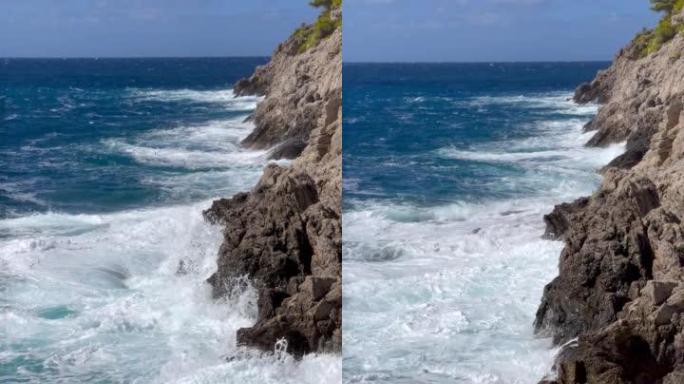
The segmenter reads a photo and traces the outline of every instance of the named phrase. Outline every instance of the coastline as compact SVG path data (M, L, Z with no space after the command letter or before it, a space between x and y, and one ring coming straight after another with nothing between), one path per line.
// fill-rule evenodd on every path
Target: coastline
M679 55L684 47L684 37L679 33L652 53L642 56L643 47L638 38L621 50L609 69L599 72L593 82L579 86L574 99L579 103L598 102L600 107L597 115L584 129L595 134L586 145L600 147L626 140L626 151L601 170L604 178L599 189L590 196L557 206L546 218L547 236L566 242L561 254L559 276L547 286L534 324L539 334L552 336L556 344L564 346L557 358L556 367L557 379L544 381L559 383L681 383L684 377L681 313L684 309L684 291L681 246L684 242L681 220L684 211L682 195L684 177L682 163L682 105L684 65ZM683 15L674 15L671 19L681 21Z
M575 84L590 79L599 67L535 65L412 66L385 64L345 68L345 205L343 229L344 243L344 383L371 380L379 382L535 382L551 369L554 353L549 339L536 339L531 326L544 285L556 274L554 262L563 244L541 239L545 227L541 218L557 201L589 194L600 181L595 171L623 151L623 146L605 149L583 147L589 135L581 129L596 113L595 105L582 106L570 101ZM497 78L510 79L506 88L482 86L480 81L494 85ZM565 68L574 69L571 80L564 76Z
M302 51L303 42L297 32L278 47L268 64L257 68L251 78L239 80L234 89L235 96L264 95L250 119L256 127L241 143L248 149L268 149L270 159L292 159L288 166L269 164L258 183L251 191L215 201L204 213L206 220L224 227L224 240L219 251L217 272L208 279L215 297L224 297L245 284L241 277L246 276L258 292L258 318L255 325L237 331L238 343L267 351L284 350L297 357L314 352L341 352L341 195L341 28L337 29L314 46ZM340 9L332 9L332 19L341 18Z
M154 83L131 88L125 83L133 71L114 79L118 86L108 90L57 88L61 108L47 107L30 97L22 108L13 107L20 118L10 123L14 134L3 149L11 169L28 169L25 180L50 170L44 181L59 183L62 188L54 190L33 189L36 195L3 186L3 197L38 205L6 216L0 223L0 259L4 303L2 313L3 365L0 380L36 380L44 382L104 380L162 382L242 380L248 382L318 382L337 378L341 369L336 355L307 356L302 362L280 354L265 354L236 346L236 331L257 321L256 290L225 300L212 300L210 286L204 281L216 268L216 252L222 241L220 228L207 224L200 213L218 196L236 193L257 183L266 162L266 152L243 149L238 143L254 128L243 120L256 105L254 97L237 98L219 81L227 77L232 84L246 69L213 65L215 77L193 86L189 80L173 78L166 86ZM87 114L97 123L106 121L111 129L96 130L65 124L72 116L79 118ZM24 137L21 124L43 127L45 117L62 122L55 132L39 129ZM76 72L90 76L107 63L99 60L93 70ZM136 120L135 116L153 116L155 121ZM92 167L94 157L107 164ZM135 193L140 190L156 192L148 196ZM93 178L91 172L99 172L104 178ZM12 142L27 143L12 149ZM70 166L55 168L51 164L66 164Z

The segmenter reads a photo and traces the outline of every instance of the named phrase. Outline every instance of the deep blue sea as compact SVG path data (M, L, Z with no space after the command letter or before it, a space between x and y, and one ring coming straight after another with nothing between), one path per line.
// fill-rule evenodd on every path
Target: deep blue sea
M549 340L533 336L532 322L545 284L557 274L557 260L563 244L541 239L544 229L542 215L551 211L553 205L591 193L601 179L595 171L623 151L622 144L599 150L582 147L592 134L583 132L582 126L596 113L596 105L576 105L570 100L575 86L590 79L609 63L524 63L516 64L344 64L344 147L343 290L344 380L349 383L536 383L550 371L555 351Z
M234 81L250 73L256 65L263 64L265 59L132 59L8 60L0 61L0 83L3 87L0 153L0 217L9 217L31 212L56 211L74 213L104 212L216 196L217 188L195 189L188 194L180 193L169 180L197 173L207 173L226 168L226 161L213 161L211 153L223 154L236 142L230 140L229 131L222 129L243 117L254 107L255 99L233 99L230 89ZM206 136L217 134L213 142ZM221 184L228 189L230 180Z
M335 356L312 356L298 363L284 355L263 355L236 347L235 331L256 321L256 295L253 289L223 302L213 301L205 279L214 271L221 233L203 221L201 211L209 207L212 199L252 188L267 161L265 151L247 151L238 144L252 129L251 123L244 121L260 100L255 97L234 97L230 86L265 62L266 58L214 59L0 59L0 325L0 383L100 383L321 382L340 375Z

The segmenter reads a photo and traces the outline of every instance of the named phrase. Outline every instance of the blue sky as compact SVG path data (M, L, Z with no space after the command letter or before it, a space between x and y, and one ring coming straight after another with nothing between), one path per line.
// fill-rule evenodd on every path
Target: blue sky
M608 60L643 27L655 25L658 15L650 11L648 0L344 0L344 61L362 62L473 61L553 61Z
M309 7L306 0L0 0L0 57L75 57L184 56L260 56L269 55L278 43L288 36L301 22L313 20L318 12Z

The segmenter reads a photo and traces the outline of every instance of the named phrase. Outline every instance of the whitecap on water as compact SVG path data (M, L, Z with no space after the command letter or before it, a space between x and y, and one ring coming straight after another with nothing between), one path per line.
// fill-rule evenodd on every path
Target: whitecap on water
M548 113L549 112L579 116L590 116L596 113L598 107L594 104L576 104L572 99L572 95L565 92L553 92L534 95L514 95L492 96L483 96L475 97L465 102L466 106L481 108L492 106L500 106L523 107L532 110L538 109ZM464 103L460 101L456 103Z
M530 139L495 142L471 148L446 147L436 151L434 156L476 161L509 163L530 170L500 182L534 186L535 193L523 198L484 202L457 202L436 206L428 206L372 200L354 201L343 220L344 265L343 270L343 328L345 355L344 380L350 383L371 381L381 383L413 382L484 383L534 383L549 372L556 350L549 340L535 337L532 326L543 288L557 273L557 259L563 243L541 239L544 231L543 215L551 211L554 205L592 192L599 180L596 170L624 151L624 144L601 149L583 147L590 134L581 133L584 120L570 119L538 122ZM551 100L536 97L490 98L479 100L484 103L523 103L555 108L568 101L555 95Z
M130 97L135 101L142 101L147 102L151 101L162 102L190 102L216 104L223 104L228 110L239 111L247 111L254 110L262 97L256 96L235 96L232 89L220 90L205 90L179 89L171 90L149 89L135 89L129 89Z
M582 170L591 172L606 164L625 151L625 143L612 144L606 148L599 148L585 147L584 145L595 132L583 132L583 127L587 120L570 119L568 120L549 120L538 122L532 128L534 133L532 137L519 140L508 140L489 143L467 149L462 149L451 146L438 149L437 155L448 158L486 162L516 163L528 167L544 167L555 166L559 168L578 168Z
M180 167L192 170L218 168L231 168L245 166L259 166L264 164L267 152L246 150L240 146L240 141L249 134L253 125L243 122L244 116L235 118L213 121L191 126L183 126L162 130L155 130L130 139L109 138L101 141L106 151L125 154L130 156L140 163L151 165Z
M13 277L3 276L3 281L11 281L3 292L3 300L12 304L12 308L0 312L3 360L8 362L9 373L0 373L0 378L30 379L48 383L69 379L83 382L96 380L170 383L197 382L218 383L238 376L244 382L262 383L277 382L329 382L340 376L339 356L310 356L299 362L243 349L237 346L235 336L237 329L251 325L256 319L256 293L252 288L226 301L213 301L206 279L216 268L216 253L221 241L220 229L206 224L200 211L209 206L210 200L194 204L93 215L43 214L0 223L25 234L32 233L31 237L0 241L0 262ZM89 226L89 231L65 235L58 227ZM181 262L195 267L185 269L183 274L177 274ZM11 372L12 364L23 366L17 371ZM29 360L34 361L35 369L27 365ZM35 246L38 241L50 246Z
M239 328L252 325L256 319L256 291L251 288L224 301L213 300L206 279L216 270L216 256L222 240L220 228L208 225L200 213L211 205L213 195L228 196L251 187L258 179L266 162L267 151L251 151L241 148L239 143L253 128L242 117L151 131L133 136L105 139L87 150L129 156L140 164L178 168L171 170L156 169L142 178L142 183L153 183L176 194L173 201L197 201L196 192L202 191L200 202L101 214L74 214L50 212L0 220L0 324L0 381L21 380L45 383L81 382L180 383L317 383L338 381L341 374L341 358L336 355L310 355L300 361L238 347L235 334ZM231 91L191 91L131 90L131 97L137 101L219 103L229 110L246 112L253 109L259 97L234 98Z

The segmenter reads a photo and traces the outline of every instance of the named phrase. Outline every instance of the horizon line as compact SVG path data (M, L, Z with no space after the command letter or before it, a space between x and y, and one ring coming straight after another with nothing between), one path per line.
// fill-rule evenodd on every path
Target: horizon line
M262 56L256 55L245 55L243 56L63 56L0 56L0 60L85 60L110 60L133 59L257 59L270 58L271 54ZM350 64L354 65L359 64L551 64L574 63L599 63L612 62L612 59L589 59L587 60L505 60L479 61L453 61L449 60L443 61L349 61L342 60L342 64Z
M208 59L235 58L239 59L264 58L271 58L270 54L266 55L250 55L228 56L211 55L203 56L0 56L0 60L62 60L81 59L98 60L121 59Z
M503 60L481 61L343 61L343 64L519 64L550 64L573 63L599 63L612 62L614 59L592 59L588 60Z

